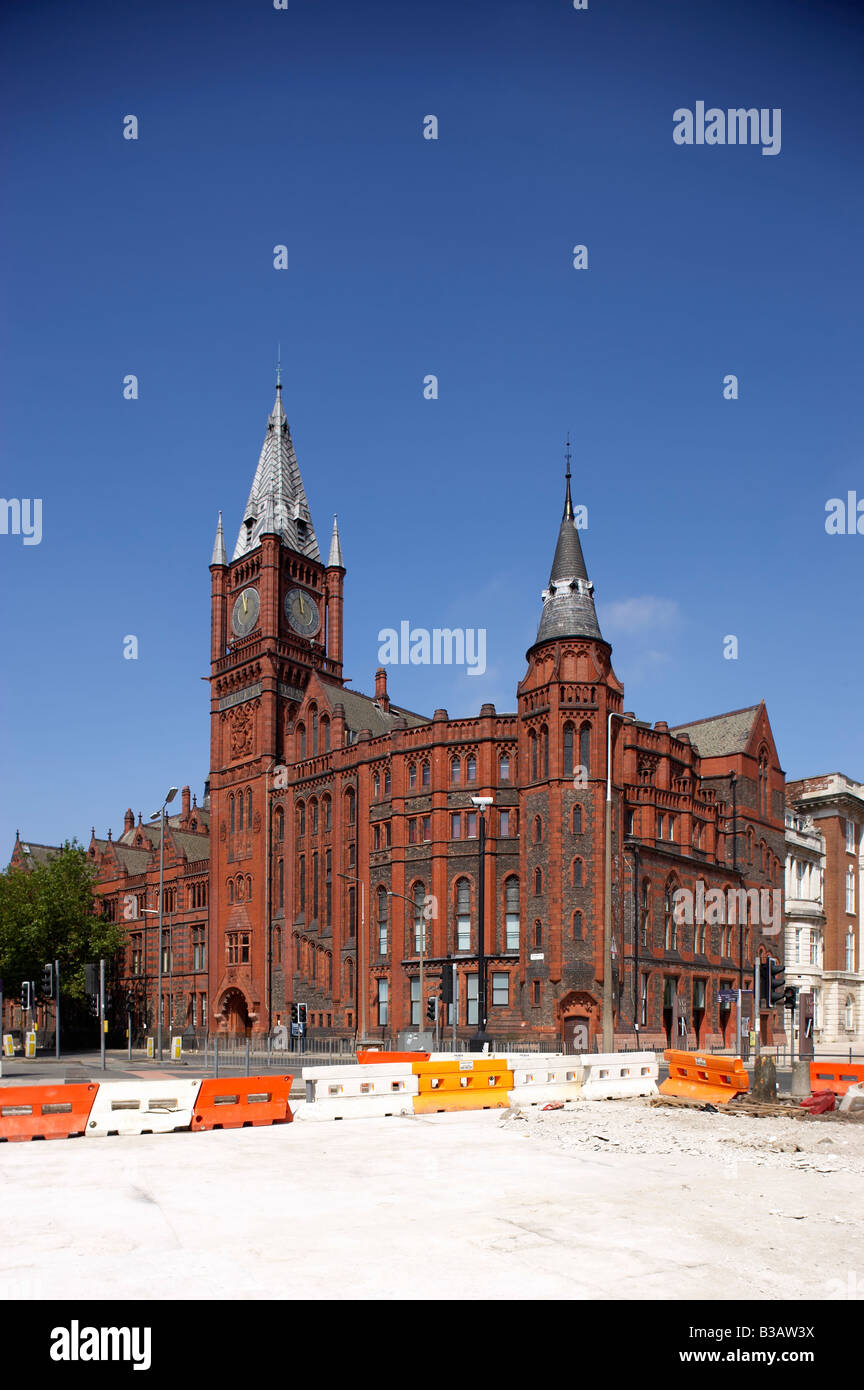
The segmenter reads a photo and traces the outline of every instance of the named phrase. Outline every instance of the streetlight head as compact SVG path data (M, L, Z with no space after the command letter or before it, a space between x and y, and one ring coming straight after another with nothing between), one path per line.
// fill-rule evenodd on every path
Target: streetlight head
M491 805L494 804L494 799L490 796L472 796L471 798L472 804L482 809Z
M166 805L171 802L175 798L177 794L178 788L172 786L169 790L165 800Z

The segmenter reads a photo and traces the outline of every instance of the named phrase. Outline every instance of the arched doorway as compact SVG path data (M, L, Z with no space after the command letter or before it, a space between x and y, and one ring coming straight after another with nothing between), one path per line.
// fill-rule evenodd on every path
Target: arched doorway
M248 1010L246 998L242 991L237 988L229 988L223 996L220 1005L220 1010L226 1031L233 1035L250 1036L252 1025Z
M594 1038L599 1028L599 1003L591 994L581 991L570 991L560 1002L559 1008L561 1037L563 1050L568 1053L578 1054L592 1051Z

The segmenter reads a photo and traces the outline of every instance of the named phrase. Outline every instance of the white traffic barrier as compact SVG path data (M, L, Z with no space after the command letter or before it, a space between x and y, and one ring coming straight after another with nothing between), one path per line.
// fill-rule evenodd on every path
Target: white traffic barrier
M190 1080L165 1079L161 1080L100 1083L90 1114L86 1130L87 1137L152 1133L167 1133L191 1127L193 1111L201 1084L200 1079Z
M864 1110L864 1086L858 1084L849 1086L845 1094L839 1101L838 1110L843 1113L849 1113Z
M412 1071L410 1062L302 1068L302 1076L306 1089L306 1102L303 1108L302 1119L323 1120L413 1114L413 1098L419 1092L419 1079Z
M582 1095L583 1067L577 1059L571 1058L569 1062L550 1065L548 1057L541 1065L528 1068L513 1065L514 1087L508 1094L512 1106L532 1106L552 1101L577 1099Z
M652 1096L657 1094L658 1061L654 1053L584 1054L579 1059L584 1069L582 1099L592 1100L622 1098L636 1096Z

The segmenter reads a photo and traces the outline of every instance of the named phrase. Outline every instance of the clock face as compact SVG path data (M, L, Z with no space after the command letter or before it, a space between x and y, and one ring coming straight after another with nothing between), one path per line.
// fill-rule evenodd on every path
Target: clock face
M259 594L255 588L245 588L235 601L232 614L232 625L234 633L238 636L246 636L257 624L260 608Z
M317 604L310 594L298 588L292 588L285 596L285 613L293 629L300 634L309 637L315 634L320 626L320 616Z

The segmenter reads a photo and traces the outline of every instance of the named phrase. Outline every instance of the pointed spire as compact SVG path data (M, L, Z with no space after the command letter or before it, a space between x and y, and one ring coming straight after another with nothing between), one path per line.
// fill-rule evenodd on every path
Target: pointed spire
M571 462L569 435L566 447L566 484L564 509L547 589L543 593L544 605L536 641L540 642L555 637L581 636L602 639L594 605L593 586L588 577L575 518L571 494Z
M328 567L344 567L338 528L338 518L334 513L334 519L328 561Z
M218 517L218 521L216 534L211 561L211 565L216 565L225 566L227 562L222 521L222 512L220 511Z
M281 349L277 372L276 399L269 417L264 441L232 558L237 560L257 547L266 523L269 532L280 536L285 545L313 560L320 561L320 553L303 484L282 402Z

